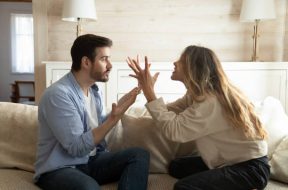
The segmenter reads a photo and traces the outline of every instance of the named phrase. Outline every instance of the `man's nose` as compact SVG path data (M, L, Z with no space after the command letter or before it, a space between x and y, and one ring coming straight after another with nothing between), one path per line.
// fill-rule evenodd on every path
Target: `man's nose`
M108 69L112 69L113 65L112 67L112 64L110 60L107 60L107 67Z

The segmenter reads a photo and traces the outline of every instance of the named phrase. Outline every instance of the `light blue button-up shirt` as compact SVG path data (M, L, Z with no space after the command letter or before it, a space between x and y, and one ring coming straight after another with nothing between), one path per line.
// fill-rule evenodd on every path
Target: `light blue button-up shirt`
M35 174L34 179L37 180L41 174L60 168L73 166L87 163L89 158L89 154L95 147L92 132L88 125L88 115L85 106L84 94L71 71L61 79L46 89L40 101L38 111L39 128L38 133L37 156L35 166ZM90 92L95 99L99 124L101 124L106 118L102 103L102 97L96 84L90 88Z

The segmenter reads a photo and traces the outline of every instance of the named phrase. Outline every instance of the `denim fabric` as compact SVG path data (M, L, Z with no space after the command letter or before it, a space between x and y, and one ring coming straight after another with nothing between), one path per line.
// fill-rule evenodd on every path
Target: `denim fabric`
M265 156L260 158L250 160L233 165L209 170L202 160L198 157L192 157L183 159L179 159L172 161L169 169L170 175L178 177L184 177L178 181L174 186L174 190L239 190L264 189L269 179L270 173L270 167L268 164L268 158ZM191 171L190 174L187 170L187 167ZM185 173L181 173L182 170Z
M80 190L100 190L100 185L112 182L118 181L118 190L147 190L147 184L149 165L149 153L143 149L137 148L130 148L125 150L114 153L108 152L101 152L92 157L90 157L88 163L86 164L77 165L76 168L64 168L49 172L42 175L41 176L36 184L44 190L71 190L75 189Z
M188 156L186 157L177 158L173 160L172 160L169 166L168 171L170 175L178 179L180 179L186 177L190 175L204 171L209 170L209 169L204 162L201 157L197 156Z

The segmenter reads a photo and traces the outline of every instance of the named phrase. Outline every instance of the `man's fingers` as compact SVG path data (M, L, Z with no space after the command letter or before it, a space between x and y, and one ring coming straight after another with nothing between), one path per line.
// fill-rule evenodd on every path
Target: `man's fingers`
M132 91L137 95L137 93L138 95L141 90L141 88L139 87L135 87Z
M148 58L149 57L145 56L145 71L148 71L150 67L148 62Z
M112 103L112 112L113 114L116 110L116 103Z

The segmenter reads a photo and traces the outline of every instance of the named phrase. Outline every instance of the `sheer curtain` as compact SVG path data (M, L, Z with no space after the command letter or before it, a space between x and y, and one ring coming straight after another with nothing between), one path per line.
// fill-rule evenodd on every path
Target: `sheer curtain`
M33 19L32 14L11 14L11 25L12 57L12 73L34 73L34 48L33 27Z

